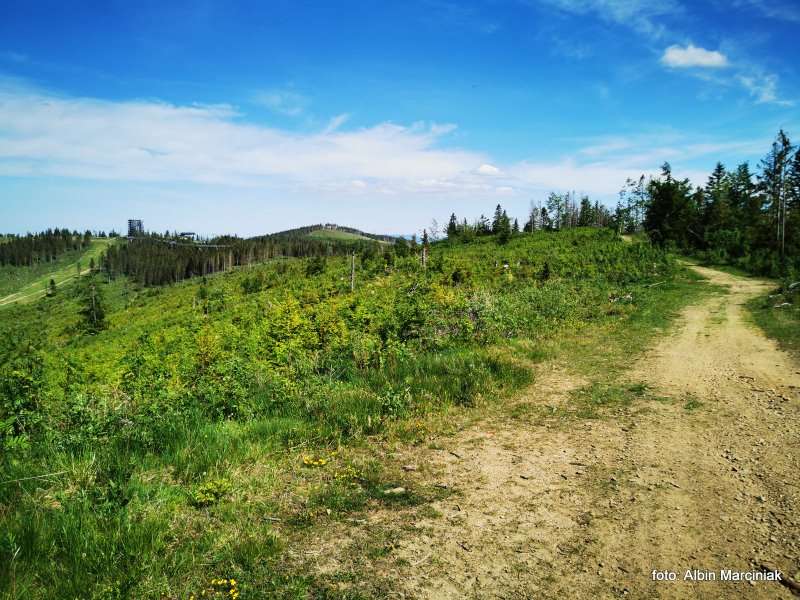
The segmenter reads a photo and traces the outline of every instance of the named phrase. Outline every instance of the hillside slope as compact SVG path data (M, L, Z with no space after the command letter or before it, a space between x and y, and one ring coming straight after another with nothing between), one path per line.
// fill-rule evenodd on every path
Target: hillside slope
M797 432L800 409L800 364L746 322L744 305L772 287L767 283L706 268L695 268L723 293L706 294L702 300L682 311L675 327L630 365L630 343L619 346L608 336L603 341L604 363L612 356L622 369L611 378L608 369L596 370L575 355L535 367L538 381L489 418L467 424L438 448L396 448L398 463L424 466L415 486L448 485L457 495L434 503L431 515L421 515L410 528L408 515L372 513L365 528L352 528L349 545L323 566L326 571L353 569L350 552L368 532L397 540L391 554L359 564L359 573L381 573L400 596L419 598L595 598L628 596L636 598L792 598L791 591L775 582L721 582L720 570L748 573L766 566L798 580L796 524L800 522L800 505L793 479L800 461ZM717 581L684 581L686 570L715 573ZM676 582L652 581L652 570L677 572Z
M383 243L392 243L396 238L388 235L368 233L352 227L337 225L330 225L316 224L270 234L266 237L284 238L308 237L321 240L344 241L375 241Z
M316 229L307 234L310 237L317 239L342 240L371 240L372 238L367 237L362 234L341 230L320 229Z
M48 263L40 263L32 267L0 267L0 306L21 302L30 302L40 298L46 294L49 282L51 278L55 280L57 286L61 286L76 278L79 264L82 274L88 273L90 261L93 260L99 265L101 255L114 240L110 238L93 238L89 247L79 251L67 252L56 260Z
M405 247L358 257L354 292L350 287L349 258L273 259L266 263L164 287L143 288L125 279L95 281L99 302L105 305L106 329L89 333L81 326L87 295L67 294L6 307L0 322L0 440L3 446L0 472L0 528L0 592L23 590L28 598L122 597L183 599L236 581L242 597L336 597L343 581L372 586L361 596L384 597L391 580L347 566L347 571L318 571L305 564L306 550L314 550L329 531L356 538L352 525L377 512L421 511L432 517L435 503L455 494L454 485L417 484L416 474L392 458L392 447L442 445L442 433L530 385L536 373L530 366L563 352L557 344L578 332L588 341L592 331L641 331L644 338L696 289L667 254L645 244L625 244L612 231L589 229L515 236L504 246L490 236L466 244L434 244L426 266ZM360 560L390 556L397 543L375 530L368 544L351 552ZM597 340L583 349L602 357L609 353Z

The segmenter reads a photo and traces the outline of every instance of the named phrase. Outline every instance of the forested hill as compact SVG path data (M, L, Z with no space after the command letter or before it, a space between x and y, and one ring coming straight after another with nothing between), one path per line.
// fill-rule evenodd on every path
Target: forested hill
M393 236L367 233L358 229L350 227L331 224L315 224L274 233L263 237L280 238L295 238L314 237L324 239L339 239L346 240L369 239L383 242L392 243L397 239Z
M151 234L110 247L101 266L109 279L122 275L128 276L147 286L175 283L186 279L255 264L277 257L328 257L356 253L366 257L383 252L387 242L393 238L364 233L356 229L345 227L326 228L321 224L245 239L233 236L223 236L201 241L188 241L176 236L163 236ZM313 235L321 231L329 235Z
M83 233L66 229L52 228L36 234L30 233L23 236L19 235L4 235L0 244L0 266L32 266L39 263L47 263L53 261L66 252L80 250L89 246L93 234L89 231Z

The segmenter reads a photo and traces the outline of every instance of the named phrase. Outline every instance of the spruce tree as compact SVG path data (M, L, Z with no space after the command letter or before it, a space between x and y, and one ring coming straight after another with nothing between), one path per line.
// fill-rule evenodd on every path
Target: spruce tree
M500 233L501 231L503 215L503 211L501 206L499 203L496 207L493 219L491 225L491 232L496 235Z
M549 216L547 207L542 206L540 212L540 220L541 228L547 230L552 230L552 222Z
M786 204L789 193L790 183L789 171L793 147L786 133L781 129L778 134L769 153L761 162L762 173L759 177L759 187L765 197L767 208L774 233L775 246L782 259L785 255L785 230L787 210Z
M509 218L505 210L502 210L499 217L497 228L495 232L498 237L498 243L505 244L510 239L512 231Z
M104 298L100 288L92 277L87 277L81 286L79 292L81 307L79 313L82 317L81 328L85 333L95 334L106 328L106 311Z
M578 226L583 227L592 225L594 221L593 209L588 197L584 196L581 200L579 216L578 217Z
M447 228L447 237L451 239L457 236L458 232L458 224L456 216L454 213L452 213L449 220Z
M644 223L644 228L654 242L660 245L666 245L673 244L681 248L687 248L691 246L693 232L692 228L697 220L697 209L693 200L691 186L687 179L680 181L673 178L671 168L667 162L662 167L662 177L651 180L648 186L650 200Z

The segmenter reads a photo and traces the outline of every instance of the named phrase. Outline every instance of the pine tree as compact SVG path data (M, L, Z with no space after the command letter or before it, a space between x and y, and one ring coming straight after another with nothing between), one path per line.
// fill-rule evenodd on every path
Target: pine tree
M81 327L84 332L91 334L95 334L106 328L106 316L105 302L101 290L92 277L88 277L81 287L79 293L82 307L79 312L82 318Z
M702 217L702 226L704 239L708 245L715 245L718 235L732 227L732 215L730 205L730 178L723 164L718 162L708 180L703 198Z
M677 181L673 178L671 168L667 162L663 164L661 178L652 179L647 187L650 199L644 222L644 227L653 241L661 245L674 244L681 248L687 248L691 246L692 228L697 218L697 210L691 195L692 190L688 180Z
M796 257L800 255L800 148L795 153L789 170L787 195L786 204L786 249L787 255ZM799 271L800 267L796 267Z
M582 227L586 227L594 224L595 219L593 214L594 210L587 196L581 198L580 210L578 218L578 226Z
M785 230L787 210L786 204L789 194L790 180L788 176L793 147L786 133L781 129L778 134L769 153L761 162L762 173L759 177L759 187L765 197L767 208L775 234L775 247L783 260L785 253Z
M499 219L497 228L495 232L497 234L499 243L503 244L507 243L511 236L511 227L509 218L505 210L502 210Z
M496 235L500 233L502 225L503 211L500 204L498 204L495 210L494 217L491 224L491 232Z
M547 207L541 206L540 224L541 228L547 230L552 230L552 222L549 215Z
M757 243L763 229L763 196L759 193L756 185L753 181L753 176L749 169L749 164L746 162L739 165L736 170L731 176L729 198L736 225L743 233L745 243L750 247ZM743 254L748 249L742 248Z
M452 213L449 220L447 228L447 236L450 240L458 235L458 222L455 214Z
M513 222L512 230L511 231L512 235L520 234L520 230L518 220L515 218Z

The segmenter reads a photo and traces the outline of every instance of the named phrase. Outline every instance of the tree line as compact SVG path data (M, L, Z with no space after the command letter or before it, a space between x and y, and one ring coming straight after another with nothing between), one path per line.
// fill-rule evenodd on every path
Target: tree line
M358 240L328 240L309 237L305 228L296 230L246 239L229 236L223 236L197 242L186 242L175 238L149 234L140 239L136 239L110 246L101 260L101 268L110 279L124 274L146 286L154 286L174 283L197 276L204 276L238 267L246 266L279 257L321 257L346 255L355 251L361 254L374 254L380 251L381 245L378 241Z
M446 230L448 240L468 241L476 237L494 235L500 243L505 243L513 236L522 233L531 233L538 230L554 231L576 227L606 227L615 225L614 217L606 207L597 202L591 202L588 196L583 196L578 203L573 193L550 193L545 204L532 201L525 224L520 228L518 219L509 217L506 210L497 204L492 220L482 215L471 223L465 217L462 221L452 212Z
M756 274L797 278L800 274L800 149L792 144L786 132L780 130L766 156L759 162L757 173L752 173L747 161L730 170L718 163L704 186L693 187L688 180L674 177L669 163L664 163L660 176L635 184L637 198L641 196L642 217L639 223L632 219L626 222L631 229L642 228L654 243L699 255L713 262L733 264ZM624 214L627 208L620 205L617 210Z
M4 237L0 247L0 266L29 266L53 261L66 252L80 250L88 246L91 242L92 232L88 231L82 233L66 229L52 228L39 233L29 233L23 236L10 234Z

